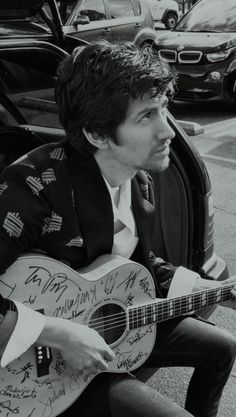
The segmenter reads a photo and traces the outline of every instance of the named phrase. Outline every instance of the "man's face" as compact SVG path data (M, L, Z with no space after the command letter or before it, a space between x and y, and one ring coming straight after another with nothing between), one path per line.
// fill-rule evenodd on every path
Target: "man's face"
M112 158L122 165L125 169L129 167L135 169L146 169L160 172L166 169L169 164L170 143L175 134L167 121L167 111L168 99L165 94L153 98L147 93L141 98L130 101L125 121L117 129L116 134L117 144L110 143L110 149Z

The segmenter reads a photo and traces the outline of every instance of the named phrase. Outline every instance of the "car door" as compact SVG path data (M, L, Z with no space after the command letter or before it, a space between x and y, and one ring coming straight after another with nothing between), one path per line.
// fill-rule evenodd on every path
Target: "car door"
M47 142L57 140L64 136L64 131L61 126L58 115L58 110L55 102L54 91L57 67L59 63L67 54L59 48L44 42L34 41L25 43L18 41L8 41L6 48L0 44L0 126L16 127L20 125L39 135ZM21 151L14 146L14 155Z
M106 0L108 7L108 11L110 19L110 23L109 26L111 30L111 36L113 40L128 40L132 41L137 33L142 27L142 23L141 6L139 1L127 0Z
M63 27L64 34L90 42L100 37L110 39L111 32L109 26L109 20L107 20L107 11L105 5L104 0L80 0L73 9L66 22Z

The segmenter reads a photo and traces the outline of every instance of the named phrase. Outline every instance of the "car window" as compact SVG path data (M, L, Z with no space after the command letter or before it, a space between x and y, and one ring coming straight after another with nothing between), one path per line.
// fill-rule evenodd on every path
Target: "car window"
M41 53L37 50L32 50L31 54L19 53L7 53L0 55L0 93L5 94L18 109L25 118L28 124L32 124L40 126L56 127L60 127L57 108L54 97L55 77L58 61L55 56L48 58L43 54L44 50Z
M135 13L138 17L139 16L141 15L141 5L139 0L134 0L133 3L134 3Z
M188 13L182 18L175 28L175 30L182 31L186 31L195 32L199 31L206 32L236 32L236 0L202 0Z
M99 0L84 0L81 6L79 7L78 12L80 15L89 17L90 21L95 21L102 20L106 19L106 15L103 1Z
M134 16L134 11L132 3L130 0L118 0L120 1L114 0L108 0L111 16L113 19L116 18L132 16Z
M68 17L74 8L76 4L76 0L59 0L61 1L57 1L57 7L58 5L60 15L63 23L65 23Z

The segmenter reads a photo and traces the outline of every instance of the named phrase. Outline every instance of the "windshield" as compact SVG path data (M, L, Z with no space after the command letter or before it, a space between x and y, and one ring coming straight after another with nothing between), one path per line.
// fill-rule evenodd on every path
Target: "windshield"
M197 32L236 32L236 0L201 0L193 9L182 18L175 28L176 31Z

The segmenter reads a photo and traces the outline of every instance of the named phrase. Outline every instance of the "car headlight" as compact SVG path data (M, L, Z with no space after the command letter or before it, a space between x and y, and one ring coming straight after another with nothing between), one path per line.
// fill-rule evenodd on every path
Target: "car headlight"
M206 54L208 61L213 62L217 62L222 61L226 59L227 59L231 52L231 49L226 50L222 51Z

